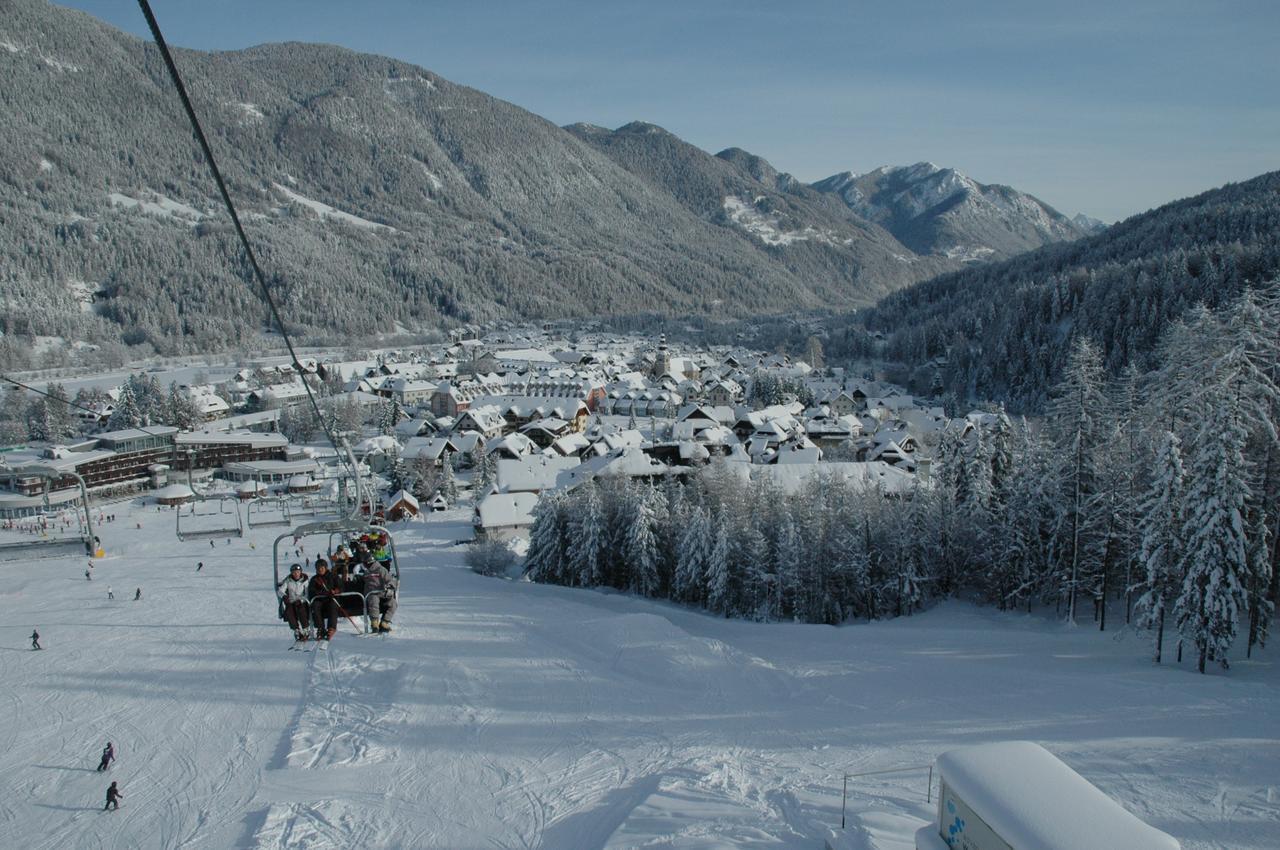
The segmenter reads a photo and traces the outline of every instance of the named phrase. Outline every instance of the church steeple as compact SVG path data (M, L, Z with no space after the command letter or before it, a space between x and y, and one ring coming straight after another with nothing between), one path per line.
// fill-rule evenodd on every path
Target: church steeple
M671 359L664 333L660 338L654 362L653 371L654 377L660 377L668 373L671 368Z

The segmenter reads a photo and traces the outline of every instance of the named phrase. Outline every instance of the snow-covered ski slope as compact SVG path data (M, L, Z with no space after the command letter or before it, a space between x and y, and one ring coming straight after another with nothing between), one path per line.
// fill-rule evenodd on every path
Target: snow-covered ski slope
M565 850L636 847L817 848L840 817L841 774L924 764L954 745L1019 737L1041 743L1144 819L1181 840L1184 848L1280 848L1280 682L1273 650L1215 676L1148 664L1144 639L952 603L908 620L840 628L732 622L630 597L483 578L466 571L456 539L470 536L462 512L400 527L405 586L394 637L354 637L347 622L328 652L291 653L288 629L276 620L268 559L273 528L233 541L177 543L171 513L134 507L101 530L108 551L88 583L82 558L0 565L0 846L29 848L511 848ZM914 828L929 817L923 772L850 779L848 848L907 848ZM93 771L108 739L119 755L108 776ZM101 812L111 778L125 795L119 812ZM31 627L38 626L47 649L29 650Z

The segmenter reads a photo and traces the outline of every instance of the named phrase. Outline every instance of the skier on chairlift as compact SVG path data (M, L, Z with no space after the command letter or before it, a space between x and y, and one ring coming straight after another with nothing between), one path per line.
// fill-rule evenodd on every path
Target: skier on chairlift
M308 621L308 606L306 598L308 579L300 564L294 562L291 566L289 575L278 584L282 606L282 614L293 630L296 642L306 641L310 635L310 629Z

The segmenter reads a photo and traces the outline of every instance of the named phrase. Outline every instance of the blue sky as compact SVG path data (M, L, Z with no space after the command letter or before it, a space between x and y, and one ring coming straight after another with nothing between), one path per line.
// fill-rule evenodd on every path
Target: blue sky
M403 59L531 110L561 125L581 120L614 128L633 120L648 120L713 153L733 145L763 156L779 169L811 182L840 171L927 160L1033 193L1067 213L1084 212L1110 221L1222 184L1280 168L1280 3L1122 0L1062 2L772 2L701 0L633 2L442 2L293 0L151 0L167 39L174 45L211 50L290 40L333 43ZM129 32L146 34L137 4L126 0L63 0Z

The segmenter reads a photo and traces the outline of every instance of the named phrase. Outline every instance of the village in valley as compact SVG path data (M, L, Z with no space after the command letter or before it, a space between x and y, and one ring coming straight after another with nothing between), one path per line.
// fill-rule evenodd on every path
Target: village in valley
M29 441L6 451L0 471L0 512L10 536L39 533L51 524L46 511L77 502L80 494L72 475L56 478L46 492L44 478L8 472L29 464L81 476L93 497L139 495L173 507L234 497L255 509L304 513L308 504L336 498L344 460L329 447L309 405L308 388L376 485L379 512L391 520L468 505L473 508L477 540L525 541L539 495L573 488L599 477L656 483L720 461L733 466L746 481L766 480L791 493L820 473L840 475L851 486L898 498L929 478L932 451L945 428L967 433L994 418L978 412L951 423L936 400L919 399L873 376L822 366L820 343L809 346L814 362L742 348L681 345L658 339L605 334L503 329L484 333L459 331L452 343L373 352L366 360L348 360L314 355L302 358L304 375L281 357L243 364L220 380L165 385L157 368L116 383L80 377L74 408L37 413ZM191 507L188 527L199 524L200 509ZM81 522L65 511L61 523Z

